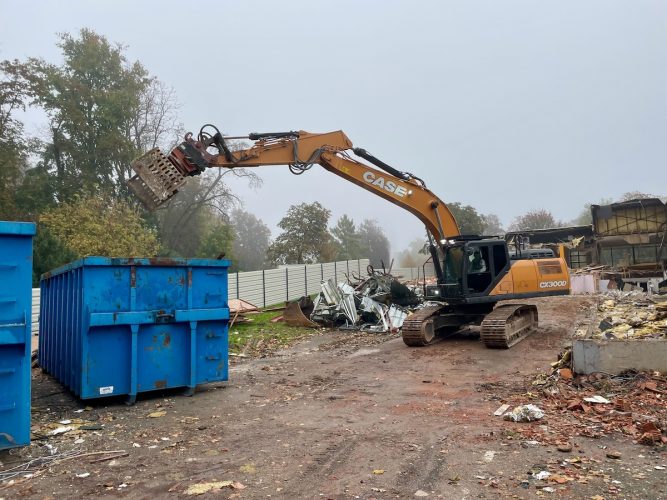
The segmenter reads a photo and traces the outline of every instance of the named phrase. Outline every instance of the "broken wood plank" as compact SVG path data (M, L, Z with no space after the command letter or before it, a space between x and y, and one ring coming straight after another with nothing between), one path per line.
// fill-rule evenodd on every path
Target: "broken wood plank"
M510 405L508 404L504 404L498 408L493 414L495 416L501 416L509 409Z

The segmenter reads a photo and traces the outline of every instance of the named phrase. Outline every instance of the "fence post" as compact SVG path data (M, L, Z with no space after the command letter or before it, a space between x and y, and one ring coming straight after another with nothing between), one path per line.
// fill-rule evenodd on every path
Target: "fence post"
M337 263L338 262L334 261L334 279L337 284Z
M360 259L357 259L358 271L359 276L361 276L360 263Z
M321 281L324 281L323 266L322 262L320 265L321 269Z
M286 274L285 278L286 282L286 301L289 301L289 269L287 266L285 269L285 274Z
M240 298L239 285L239 273L237 270L236 277L236 298L238 299Z
M347 270L348 280L349 278L350 273L349 264L349 260L346 260L346 264Z
M263 307L266 307L266 295L265 276L265 270L262 270L262 278L263 298Z
M304 265L304 280L305 296L308 296L307 280L308 278L307 269L307 265Z

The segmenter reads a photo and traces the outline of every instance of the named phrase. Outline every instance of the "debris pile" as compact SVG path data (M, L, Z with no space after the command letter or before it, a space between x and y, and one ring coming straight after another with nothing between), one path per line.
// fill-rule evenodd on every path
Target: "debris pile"
M627 292L613 291L602 295L603 300L598 307L598 318L588 337L598 339L614 340L649 339L667 339L667 301L659 301L659 296L650 296L641 292Z
M587 265L589 266L574 269L570 269L570 275L582 275L594 273L598 273L609 269L609 266L603 265Z
M663 446L667 443L667 379L659 372L628 372L615 376L599 373L583 376L568 377L556 372L552 375L527 381L523 389L498 386L482 388L494 393L494 400L499 399L505 403L493 415L504 415L505 419L518 421L512 415L523 415L528 407L539 404L539 408L550 417L544 425L520 426L512 429L523 440L534 440L546 444L561 446L576 436L599 438L606 435L621 434L642 445ZM504 388L510 389L509 393L502 395ZM527 397L533 404L525 404ZM506 411L514 405L513 411Z
M360 279L355 283L337 283L331 278L321 283L321 291L314 301L312 311L309 316L310 320L320 325L335 326L339 328L375 332L399 331L412 308L420 305L422 300L413 288L406 286L389 274L375 272L364 279Z

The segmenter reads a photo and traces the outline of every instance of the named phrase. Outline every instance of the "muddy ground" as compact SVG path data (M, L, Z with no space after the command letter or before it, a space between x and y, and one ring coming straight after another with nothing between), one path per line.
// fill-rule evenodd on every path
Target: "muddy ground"
M594 439L572 435L572 451L560 452L553 443L527 441L517 432L529 425L547 433L559 415L548 414L536 423L513 423L492 415L504 398L493 387L522 387L540 372L547 372L575 326L589 313L594 299L579 297L539 299L540 330L509 350L486 350L475 337L453 337L426 348L407 348L397 336L340 332L321 333L269 357L241 360L232 365L229 382L202 386L191 399L176 392L144 396L131 408L121 402L81 403L36 368L33 383L33 423L37 438L30 447L0 453L0 472L32 458L78 450L82 453L124 449L120 457L112 460L105 454L81 456L62 460L0 484L0 498L57 498L90 496L135 498L184 497L194 484L224 481L236 482L203 495L227 498L427 498L478 498L555 496L569 498L667 498L667 454L660 448L640 445L619 433ZM84 419L89 427L46 438L42 436L62 419ZM529 473L545 469L561 481L537 480ZM608 458L609 450L620 452L620 458Z

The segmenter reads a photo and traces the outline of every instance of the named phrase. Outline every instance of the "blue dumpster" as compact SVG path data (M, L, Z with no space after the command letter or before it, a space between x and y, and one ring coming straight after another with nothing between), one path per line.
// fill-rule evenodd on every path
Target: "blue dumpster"
M82 399L127 395L132 403L138 393L160 389L184 387L191 393L197 384L228 380L228 261L199 259L140 259L87 257L42 275L41 282L39 349L39 365Z
M9 222L0 221L0 449L30 444L30 393L32 288L32 239L35 234L35 225L31 223Z

